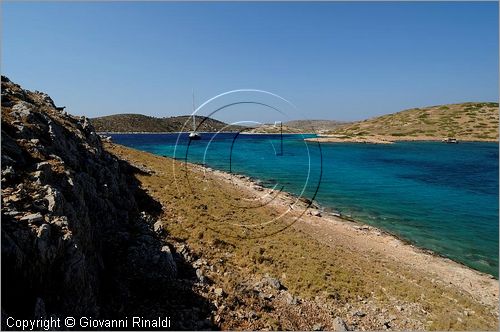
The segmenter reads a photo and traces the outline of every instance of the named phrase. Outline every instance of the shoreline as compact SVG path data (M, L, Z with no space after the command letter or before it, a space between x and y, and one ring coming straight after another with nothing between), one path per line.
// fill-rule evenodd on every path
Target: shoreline
M189 132L96 132L96 134L101 135L106 135L127 134L189 134ZM238 133L241 135L281 135L281 133L258 133L242 131L231 131L209 132L203 132L199 131L198 133L203 134L219 134ZM295 132L291 133L283 133L283 135L318 135L317 133L311 132Z
M471 294L475 292L473 284L490 284L491 288L481 296L476 299L490 299L485 302L493 306L498 304L499 284L499 279L492 275L475 269L427 248L421 247L414 244L409 240L396 235L386 230L365 223L359 220L353 218L342 216L326 215L322 214L322 206L313 200L311 206L300 218L311 219L317 219L324 223L347 228L348 232L358 233L369 242L377 238L382 240L382 243L397 243L396 247L401 251L406 251L401 255L417 256L417 260L427 261L432 264L440 267L442 280L459 287ZM187 162L191 168L197 169L202 172L211 174L220 180L230 184L236 182L240 189L255 195L270 194L277 191L263 186L257 181L246 175L242 174L233 174L196 163ZM308 204L301 201L295 194L287 192L279 192L277 195L281 200L274 199L271 204L276 207L281 208L287 208L293 201L301 207ZM462 275L457 279L456 275ZM315 215L318 211L320 215ZM167 157L162 158L172 159ZM465 283L466 280L469 284Z
M378 136L370 136L348 137L344 137L333 135L319 135L316 137L303 139L306 141L312 142L327 143L353 143L376 144L394 144L400 142L440 142L444 143L443 138L435 137L425 137L427 136L419 137L404 137L396 138L398 137ZM498 143L500 140L490 139L476 139L468 138L464 139L458 138L457 137L458 143L463 142L467 143L474 142L485 142Z

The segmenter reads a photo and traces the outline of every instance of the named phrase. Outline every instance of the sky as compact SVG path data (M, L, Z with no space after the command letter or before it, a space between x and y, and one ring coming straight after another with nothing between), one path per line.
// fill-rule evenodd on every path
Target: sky
M409 2L351 3L337 2L303 3L208 3L136 2L78 3L59 2L37 3L11 3L3 1L1 73L27 89L47 92L58 105L64 105L70 113L91 117L122 113L139 113L161 117L192 113L192 89L197 106L216 95L235 89L257 89L271 92L293 103L296 111L289 118L358 120L415 107L470 101L497 101L499 89L498 2L458 2ZM277 117L268 108L255 105L238 105L215 117L231 122L242 120L269 122ZM286 107L279 98L268 94L251 93L243 96L232 96L233 100L263 101ZM211 111L208 104L203 111Z

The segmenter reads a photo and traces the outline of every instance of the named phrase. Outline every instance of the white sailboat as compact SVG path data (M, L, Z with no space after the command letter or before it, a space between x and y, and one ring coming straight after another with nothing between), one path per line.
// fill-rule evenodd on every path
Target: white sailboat
M192 114L193 122L193 130L190 132L189 137L190 140L199 140L201 139L201 135L200 134L196 132L195 112L195 108L194 93L194 89L193 92L193 116Z

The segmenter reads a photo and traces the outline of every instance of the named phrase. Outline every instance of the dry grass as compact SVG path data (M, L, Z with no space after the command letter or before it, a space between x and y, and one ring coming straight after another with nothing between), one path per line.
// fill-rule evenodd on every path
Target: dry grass
M498 319L491 308L480 304L468 294L456 288L433 279L432 275L399 264L378 254L365 251L358 251L342 242L326 244L321 239L324 234L315 234L311 227L299 221L293 224L293 218L257 228L236 226L232 223L247 224L258 223L278 214L275 208L269 206L249 209L234 208L245 203L246 194L227 183L223 183L192 169L186 169L182 163L117 145L108 145L107 149L112 153L135 164L143 164L156 172L151 176L137 174L138 178L147 192L164 206L164 223L170 237L186 242L196 254L213 262L218 270L214 281L228 292L238 295L238 285L254 276L261 276L268 273L279 278L291 292L305 299L313 299L318 296L332 304L335 315L344 315L346 303L363 305L366 301L375 315L396 315L397 319L393 326L400 329L427 328L441 330L498 330ZM401 312L394 308L400 302L415 310ZM366 327L380 330L380 325L367 321ZM230 324L227 328L242 328ZM274 316L269 321L280 320ZM265 236L276 231L275 235Z

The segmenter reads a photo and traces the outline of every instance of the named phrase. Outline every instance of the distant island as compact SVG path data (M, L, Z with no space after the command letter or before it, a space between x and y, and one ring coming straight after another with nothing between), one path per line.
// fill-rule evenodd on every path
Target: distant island
M453 138L462 141L498 141L499 137L499 104L494 102L468 102L466 103L452 104L415 108L356 122L343 122L332 120L296 120L283 123L282 129L279 125L265 124L254 128L230 125L218 120L201 116L196 116L197 126L201 123L197 130L202 132L237 131L252 133L315 133L319 134L319 138L309 138L308 140L328 142L390 143L397 141L443 140ZM97 132L116 133L152 133L190 131L192 124L191 120L189 115L159 118L138 114L119 114L90 119Z
M362 121L349 124L327 132L319 138L309 139L323 142L347 142L388 143L399 141L445 140L451 138L461 141L498 141L499 137L499 104L494 102L469 102L465 103L442 105L411 109L392 114L385 115Z
M140 114L117 114L107 116L92 118L90 120L97 132L116 133L153 133L191 131L193 122L190 115L159 118ZM196 116L196 121L197 131L203 132L232 131L238 131L245 127L230 125L218 120L201 116Z
M138 114L116 114L107 116L92 118L90 120L98 132L109 133L158 133L188 131L192 130L192 122L191 115L186 115L160 118ZM265 124L255 127L248 127L235 125L231 125L221 121L203 116L196 116L196 126L201 125L196 131L207 132L228 131L226 132L241 131L251 133L279 133L282 128L273 124ZM284 122L282 129L284 133L320 133L333 130L349 123L332 120L292 120L294 121Z

